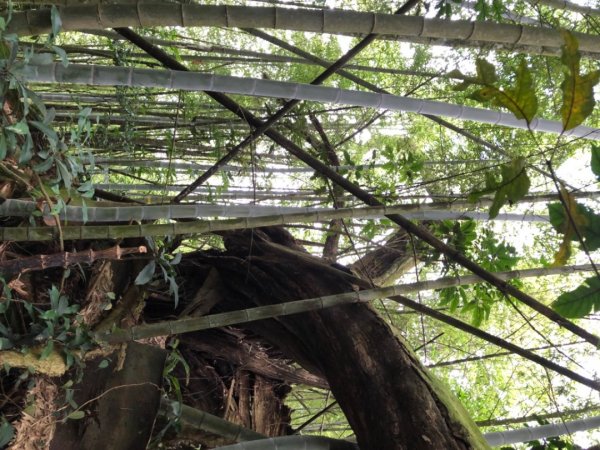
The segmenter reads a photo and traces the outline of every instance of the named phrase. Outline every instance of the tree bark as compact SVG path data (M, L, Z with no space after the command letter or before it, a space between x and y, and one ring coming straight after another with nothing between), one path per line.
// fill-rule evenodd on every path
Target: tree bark
M356 434L359 446L364 450L437 449L487 449L485 442L460 405L421 365L406 345L368 305L357 304L272 320L250 323L248 327L276 345L286 354L300 362L309 361L309 370L315 368L324 375ZM354 290L365 284L330 266L318 259L283 244L291 240L279 229L263 229L227 235L225 240L228 251L221 257L206 258L199 254L191 256L194 260L217 268L228 294L226 303L217 305L220 310L282 302Z
M53 450L85 449L144 450L148 444L160 403L162 375L166 354L166 350L133 342L127 344L125 350L117 350L111 356L109 366L103 369L98 366L105 357L100 357L87 363L83 379L75 388L75 401L86 414L85 418L78 420L68 420L64 423L59 423L49 448ZM121 351L125 352L124 361L120 362Z

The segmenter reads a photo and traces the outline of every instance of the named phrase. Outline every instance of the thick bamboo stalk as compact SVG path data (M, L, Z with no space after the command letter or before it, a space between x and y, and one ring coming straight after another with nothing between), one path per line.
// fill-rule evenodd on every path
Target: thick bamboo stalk
M69 222L111 222L142 221L164 219L178 219L224 217L234 217L241 218L294 215L301 214L314 217L355 208L344 208L332 209L305 207L291 207L256 205L238 205L230 204L222 205L200 204L164 204L162 205L140 205L88 206L84 207L68 205L62 209L58 215L60 219ZM461 220L466 219L479 220L490 220L488 213L464 210L464 208L474 206L465 202L460 203L393 205L386 206L388 211L394 210L402 213L408 218L418 220ZM39 208L35 201L9 199L0 205L0 217L7 216L27 217ZM549 222L548 216L542 215L502 213L498 215L494 220L529 222ZM366 214L363 218L382 217L370 215L368 209L358 208ZM48 216L52 216L47 206L43 212ZM353 212L352 217L359 218Z
M120 86L180 89L186 91L212 91L262 97L296 99L374 108L384 110L410 112L435 116L442 116L520 129L540 131L593 140L600 140L600 130L582 125L564 132L562 122L535 118L528 124L526 120L519 120L513 114L490 110L380 93L372 93L306 84L226 76L205 73L164 70L141 69L130 67L94 66L71 64L65 68L60 62L48 65L27 65L24 70L25 79L32 82L87 84L99 86Z
M311 223L346 218L355 218L360 219L380 217L402 211L406 217L419 220L457 220L461 219L488 220L490 215L481 212L423 211L406 212L407 206L383 206L376 207L325 209L282 214L209 221L181 222L162 224L101 225L62 225L62 239L112 239L130 237L159 236L171 236L185 234L197 234L253 228L294 223ZM54 227L40 227L22 226L0 228L0 240L15 241L43 241L54 240L57 236L58 230ZM134 214L128 215L127 211L137 211L140 207L129 206L114 208L89 208L100 218L105 211L107 221L114 221L115 214L119 221L128 221L134 218ZM521 214L501 214L496 217L497 220L538 221L548 222L548 219L542 216L533 216L527 217ZM158 215L161 219L163 212L167 215L170 210L168 205L140 208L145 219ZM182 205L182 210L190 210L190 214L178 214L184 218L195 217L196 205ZM229 206L208 206L214 211L222 211L223 215L227 215ZM237 207L249 211L248 207Z
M307 449L314 450L360 450L356 443L319 436L301 435L293 435L289 436L282 436L271 438L265 438L261 440L218 447L214 450L303 450Z
M59 8L63 30L99 29L138 26L146 27L165 26L211 26L249 28L263 28L337 34L378 34L384 37L401 40L418 39L423 42L443 44L453 40L463 45L502 45L537 51L542 48L559 54L563 40L558 30L520 25L502 24L487 22L455 21L376 13L326 9L291 9L275 7L215 6L188 4L146 3L142 9L135 5L119 4L70 6ZM7 31L21 35L33 35L51 32L50 10L43 9L14 14ZM582 53L600 57L600 37L578 33L577 37Z
M533 427L529 427L502 432L486 433L484 436L490 445L495 446L531 441L539 439L563 435L571 435L572 433L594 429L600 427L600 416L596 416L583 419L566 422L563 421L556 424L550 424Z
M230 422L226 420L203 411L162 398L160 412L169 420L173 421L178 419L182 422L197 429L221 436L236 442L243 442L257 440L266 438L266 436L249 429L247 429L238 424ZM172 411L180 409L179 414L176 414Z

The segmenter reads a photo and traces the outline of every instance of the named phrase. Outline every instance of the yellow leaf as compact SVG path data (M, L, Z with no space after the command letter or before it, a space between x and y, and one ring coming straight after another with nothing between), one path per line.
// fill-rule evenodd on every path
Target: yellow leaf
M567 31L562 32L565 43L562 48L561 60L565 69L565 78L561 85L561 89L563 93L563 103L561 108L561 112L563 127L565 131L573 128L581 124L592 112L595 105L593 88L600 80L600 71L596 70L586 74L580 74L580 61L581 57L578 47L578 43L575 37Z

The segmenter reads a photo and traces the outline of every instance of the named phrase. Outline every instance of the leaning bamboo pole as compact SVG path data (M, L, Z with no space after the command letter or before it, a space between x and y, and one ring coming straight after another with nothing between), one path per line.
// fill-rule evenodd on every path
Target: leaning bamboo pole
M510 351L593 389L600 391L600 382L592 380L520 347L447 315L409 299L397 293L396 286L349 292L333 295L262 306L229 312L197 317L133 326L129 328L98 332L94 335L97 341L113 344L154 337L174 335L189 332L217 328L305 312L314 311L337 306L368 302L378 299L387 298L448 324Z
M488 220L490 216L486 213L467 211L420 211L406 212L408 205L392 206L330 209L319 209L292 213L207 221L184 222L119 225L62 225L61 230L63 239L113 239L131 237L158 236L167 236L210 233L296 223L311 223L346 218L360 219L381 217L402 212L407 217L418 220L457 220L461 219ZM58 228L54 226L21 226L19 227L0 227L0 240L20 242L25 241L47 241L57 239ZM95 210L106 210L107 218L114 222L115 212L120 221L132 220L133 214L129 216L125 211L145 211L146 207L129 206L114 208L95 208ZM505 214L496 216L498 220L539 221L548 222L545 216L527 216L520 214ZM197 205L182 205L182 209L190 213L182 214L183 218L197 217L195 213ZM161 215L162 211L170 211L171 205L158 205L152 214L148 213L145 218ZM229 206L214 205L214 211L218 210L227 215ZM249 206L237 206L248 211ZM100 217L103 211L93 212ZM200 205L211 209L213 205Z
M131 205L117 204L109 206L93 206L95 202L91 202L87 207L67 205L57 214L59 218L68 222L106 222L141 221L165 219L180 219L222 217L252 217L281 216L293 214L305 214L308 218L353 208L330 209L326 208L274 206L247 204L243 205L229 204L220 205L210 204L172 204L150 205ZM464 210L474 205L466 202L453 203L388 205L386 210L400 212L410 219L421 220L490 220L488 213ZM0 216L28 217L35 211L39 211L38 203L25 200L9 199L0 204ZM549 222L548 216L542 215L515 213L517 214L499 214L494 220L529 222ZM368 209L360 208L365 214L362 218L380 217L380 215L373 216ZM45 216L51 217L56 215L46 206L42 212ZM354 218L359 217L348 211Z
M123 67L70 64L67 68L58 62L46 65L26 65L23 70L25 80L32 82L80 84L100 86L118 86L177 89L185 91L207 91L263 97L305 100L373 108L384 110L410 112L435 116L443 116L452 118L533 131L540 131L593 140L600 140L600 130L595 128L580 126L564 131L562 122L535 118L529 123L524 119L517 119L512 113L508 113L441 102L380 93L372 93L308 84L190 72L167 70L141 69L132 67Z
M141 9L135 4L116 4L69 6L59 8L63 31L138 26L146 27L167 26L195 27L206 26L217 27L262 28L336 34L366 35L375 33L382 37L400 40L417 40L423 43L444 45L451 41L461 45L483 46L488 45L501 46L537 52L541 49L558 55L564 42L558 30L533 26L459 20L430 19L416 16L400 16L389 14L326 9L292 9L276 7L220 6L161 3L145 3ZM35 35L51 32L51 16L49 8L14 14L6 32L21 35ZM600 58L600 36L576 33L582 54Z

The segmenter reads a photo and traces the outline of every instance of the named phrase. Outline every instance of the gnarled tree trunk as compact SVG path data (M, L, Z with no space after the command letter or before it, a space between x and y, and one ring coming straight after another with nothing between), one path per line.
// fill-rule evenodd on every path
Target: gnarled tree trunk
M422 366L407 346L387 325L369 305L356 304L309 313L304 313L274 320L249 323L248 328L280 348L282 352L315 373L324 375L355 433L361 450L440 449L474 449L487 448L487 444L460 405ZM216 268L221 279L224 296L215 308L222 311L346 292L366 287L366 283L300 250L288 233L278 227L230 234L225 239L227 251L220 255L190 254L194 264L187 267L192 271L198 264Z

